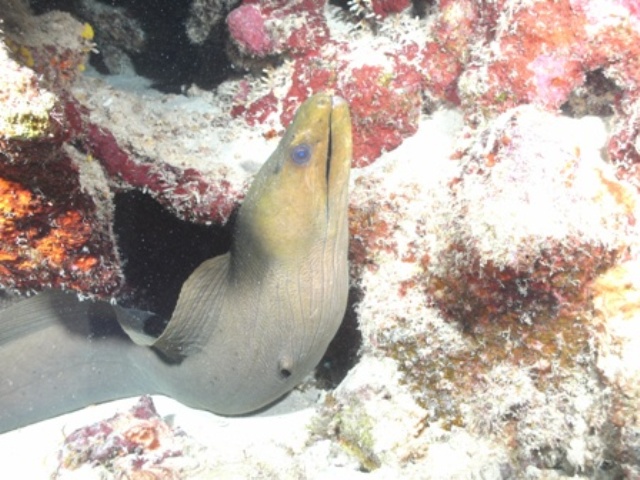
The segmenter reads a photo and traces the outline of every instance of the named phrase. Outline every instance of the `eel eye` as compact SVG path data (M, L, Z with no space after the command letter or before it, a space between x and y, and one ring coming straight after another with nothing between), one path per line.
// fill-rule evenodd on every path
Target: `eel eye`
M298 165L304 165L310 160L311 156L311 149L309 145L305 144L299 144L292 149L291 154L291 160Z

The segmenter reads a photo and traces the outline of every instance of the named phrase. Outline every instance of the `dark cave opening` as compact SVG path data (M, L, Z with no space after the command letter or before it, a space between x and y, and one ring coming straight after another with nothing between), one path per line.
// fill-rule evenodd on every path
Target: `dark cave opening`
M204 89L212 89L233 73L225 51L224 28L217 29L200 45L193 44L186 34L185 23L190 13L191 1L157 0L134 1L130 0L110 0L99 3L114 7L122 7L140 26L145 33L146 41L143 49L138 53L130 54L136 73L152 80L154 88L167 93L182 93L185 87L194 83ZM79 20L92 22L87 18L83 18L77 0L31 0L30 6L34 13L40 14L53 10L61 10L69 13ZM116 28L108 24L92 24L96 31L97 53L92 53L90 63L97 70L104 74L108 73L100 52L99 30L103 28Z
M206 226L187 222L179 219L148 195L134 190L115 194L115 211L114 230L117 237L119 251L123 260L126 283L126 289L121 300L125 306L154 312L167 319L172 315L182 285L197 266L207 259L224 253L230 249L230 224L223 226Z
M345 315L338 331L328 347L321 361L316 368L315 377L318 389L332 389L338 386L350 371L358 362L360 358L360 350L362 343L362 335L359 329L355 307L362 297L362 291L352 286L349 292L347 308Z

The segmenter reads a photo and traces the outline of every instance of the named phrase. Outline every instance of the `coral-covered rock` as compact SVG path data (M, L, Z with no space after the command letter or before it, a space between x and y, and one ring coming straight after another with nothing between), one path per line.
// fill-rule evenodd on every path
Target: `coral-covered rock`
M29 237L29 251L37 255L40 238L45 251L74 251L101 232L76 221L101 211L96 199L121 189L145 190L179 216L202 223L226 221L250 179L305 98L319 90L329 90L347 99L352 110L355 155L350 210L350 267L356 304L350 313L362 337L357 365L313 413L312 438L284 455L298 478L315 469L297 467L312 456L336 477L368 474L369 478L422 478L427 471L433 478L633 478L638 475L638 396L636 283L639 134L638 79L639 9L629 0L496 1L458 0L415 2L362 0L341 8L321 0L193 0L187 28L193 43L204 43L228 21L227 49L238 70L210 93L186 86L180 95L160 94L137 80L70 73L92 41L81 40L69 62L58 45L52 71L44 67L42 49L15 35L9 45L12 61L6 68L35 102L24 109L35 128L8 116L3 154L10 152L16 169L37 165L20 156L16 146L54 145L57 157L46 157L48 167L62 166L77 208L61 207L22 177L10 177L2 184L15 202L3 220L12 247L1 254L16 256L20 235ZM36 239L10 216L25 205L56 227ZM234 458L251 457L259 472L278 470L261 448L241 447ZM104 192L86 190L87 176L102 172ZM69 74L73 98L59 95L65 74ZM609 118L610 130L590 115Z
M157 414L152 398L144 396L127 412L119 413L110 418L76 430L67 435L59 454L59 465L53 478L63 479L82 473L119 478L191 478L201 472L200 466L190 457L201 447L179 430L171 427Z
M404 139L417 131L422 104L420 92L420 74L415 70L404 71L397 65L388 70L381 66L373 65L366 65L361 67L347 68L341 79L350 78L338 85L338 91L349 100L357 135L354 144L354 156L356 160L355 166L364 166L372 162L384 151L392 150L402 143Z
M68 13L57 11L49 12L39 16L32 16L28 9L23 6L7 12L2 12L8 26L4 32L3 41L12 53L14 59L44 78L48 87L56 92L68 88L78 76L84 71L88 58L88 54L94 46L93 41L94 32L91 25L80 23Z
M421 93L424 83L424 77L419 63L420 58L417 45L409 42L398 45L388 38L383 38L373 48L365 43L352 46L340 39L325 43L306 42L314 49L304 50L291 49L292 56L288 71L275 71L273 83L288 85L285 95L277 96L271 91L263 95L262 90L245 83L232 112L235 116L242 116L251 124L265 121L269 115L280 112L279 120L282 125L287 125L291 120L299 104L310 95L319 91L331 89L350 102L354 132L354 166L364 166L374 161L382 152L394 149L407 137L415 133L423 103ZM281 74L291 78L290 82L279 79Z
M60 12L38 18L39 24L23 11L15 13L11 29L21 33L0 43L0 96L3 106L0 118L0 286L21 291L40 290L44 288L74 289L84 293L107 297L113 294L121 284L122 276L111 228L110 194L100 186L101 171L64 144L70 136L62 101L56 94L78 73L78 68L86 59L88 34L85 26ZM65 32L70 31L75 43L69 41L58 54L52 53L46 63L43 56L55 51L55 41L44 36L33 38L25 35L40 26L49 33L51 20L57 20ZM61 57L71 63L61 66ZM42 75L37 75L30 67L38 70ZM14 58L25 64L20 66Z
M616 179L614 170L602 160L600 151L606 140L605 125L594 119L568 119L530 107L522 107L503 114L483 130L465 133L454 162L446 163L428 138L448 134L429 124L387 157L396 161L377 163L358 174L353 193L357 207L352 212L352 261L362 266L355 271L364 294L358 306L360 328L363 334L363 364L370 356L395 359L400 374L399 385L407 387L425 414L417 420L425 429L412 437L412 452L420 452L420 444L435 446L434 432L466 432L483 451L465 456L484 459L470 467L475 472L498 471L509 477L525 471L542 478L551 464L566 472L597 472L602 458L615 462L608 433L593 437L590 429L609 432L609 402L593 372L597 358L593 348L598 329L592 322L590 280L625 256L635 241L635 193L632 187ZM434 170L421 172L414 163L428 157ZM417 457L435 469L445 467L427 455ZM621 448L633 448L631 424ZM353 399L338 397L338 405L349 407ZM421 137L421 149L413 144Z
M416 112L420 112L425 97L430 108L449 102L461 105L469 122L476 124L518 105L531 104L554 112L567 103L573 93L583 88L590 72L599 71L619 90L616 95L636 96L639 74L633 51L639 43L640 29L637 13L629 3L583 1L537 2L502 2L481 6L473 0L439 2L429 24L409 21L400 14L388 18L375 17L372 8L384 8L376 2L355 2L352 7L357 16L370 9L376 19L375 25L361 27L379 32L365 47L357 38L351 38L334 25L334 17L321 15L318 2L302 2L285 6L280 2L246 2L238 10L252 8L260 13L265 28L245 29L251 36L263 31L261 45L270 45L269 53L292 61L270 72L269 91L255 87L233 114L245 116L250 123L281 111L281 123L286 124L298 104L319 89L333 88L353 104L357 166L373 162L384 151L395 148L417 129ZM291 18L306 17L310 19L306 24L313 34L295 28ZM263 55L266 49L256 47L253 54ZM376 129L378 136L368 134L368 129ZM378 122L377 118L389 118L389 123Z
M596 279L592 286L596 311L598 360L597 366L603 379L614 392L605 434L609 437L610 446L616 457L621 459L622 467L626 478L633 478L640 475L640 420L637 415L640 404L640 361L637 356L640 346L640 280L638 259L634 258L611 269Z
M469 62L459 81L461 97L466 108L484 115L498 113L519 104L530 103L553 110L565 103L571 93L585 82L585 73L600 68L625 91L636 92L640 77L634 51L640 37L640 21L631 4L616 2L577 1L564 0L552 3L539 1L511 8L505 4L504 8L482 13L482 20L476 22L473 34L478 40L471 49L459 48L452 50L460 58L468 57ZM446 45L452 45L448 36L439 40L447 39Z
M231 41L239 48L241 55L247 55L251 57L264 57L268 55L280 55L284 53L291 55L300 55L310 51L315 51L329 40L328 29L323 13L325 0L309 0L293 3L281 0L267 0L261 1L247 0L240 6L230 12L227 18Z
M0 97L4 107L0 113L0 220L1 224L0 283L2 287L22 291L40 290L44 288L74 289L85 294L111 298L124 283L113 230L113 213L112 194L114 189L135 188L149 192L180 215L203 223L228 219L239 194L227 195L232 186L223 178L214 186L197 170L136 157L122 147L110 131L92 122L88 111L70 93L92 47L93 29L89 24L82 24L66 13L54 12L35 17L22 5L7 16L7 29L0 42Z
M604 142L606 134L602 129L592 130L588 119L576 123L527 107L503 114L481 135L472 150L463 153L461 174L451 185L456 205L448 231L453 232L453 241L431 266L437 274L430 288L438 303L452 316L468 325L475 325L500 318L505 321L535 322L536 311L548 313L569 307L575 300L583 301L583 288L594 276L624 254L634 231L636 204L629 185L619 182L599 157L591 155L577 138L589 130L592 140Z

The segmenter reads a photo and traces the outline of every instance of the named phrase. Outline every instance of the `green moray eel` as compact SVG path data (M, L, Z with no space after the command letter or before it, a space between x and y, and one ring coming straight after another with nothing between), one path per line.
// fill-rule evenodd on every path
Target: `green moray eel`
M0 433L98 402L145 393L160 393L174 398L187 405L225 415L247 414L270 404L294 388L317 365L340 324L346 308L348 288L348 182L352 149L350 112L345 101L327 94L317 94L304 102L278 146L256 176L237 214L230 253L204 261L183 284L174 313L164 331L156 338L148 338L139 331L137 315L103 302L80 302L75 295L51 291L23 300L0 312Z

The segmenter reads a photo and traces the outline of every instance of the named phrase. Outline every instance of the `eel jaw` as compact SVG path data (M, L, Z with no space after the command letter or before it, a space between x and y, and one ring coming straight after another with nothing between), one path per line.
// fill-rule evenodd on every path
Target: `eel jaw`
M326 190L325 207L327 220L329 219L330 211L330 200L332 192L330 180L330 176L332 164L332 160L333 152L332 148L333 144L333 134L334 136L332 120L333 109L329 113L328 128L327 157L325 174Z

